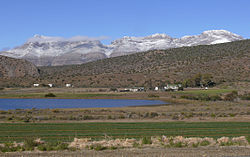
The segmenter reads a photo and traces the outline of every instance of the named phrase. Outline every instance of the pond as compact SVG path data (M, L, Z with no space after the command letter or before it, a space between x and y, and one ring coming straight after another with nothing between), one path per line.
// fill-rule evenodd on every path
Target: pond
M144 100L124 99L0 99L0 110L19 109L30 109L34 108L39 109L48 109L63 108L99 108L116 107L137 106L156 105L160 105L165 104L167 103L159 100Z

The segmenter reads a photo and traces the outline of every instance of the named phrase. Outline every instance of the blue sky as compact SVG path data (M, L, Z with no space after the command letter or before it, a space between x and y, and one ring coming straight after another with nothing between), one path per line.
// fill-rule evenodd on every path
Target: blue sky
M107 40L101 40L105 44L109 44L112 40L126 36L145 36L157 33L165 33L173 37L180 37L186 35L196 35L201 33L206 30L217 29L224 29L243 36L245 38L250 38L250 0L0 0L0 49L17 46L22 44L29 38L36 34L51 36L71 37L74 36L85 36L94 37L107 36Z

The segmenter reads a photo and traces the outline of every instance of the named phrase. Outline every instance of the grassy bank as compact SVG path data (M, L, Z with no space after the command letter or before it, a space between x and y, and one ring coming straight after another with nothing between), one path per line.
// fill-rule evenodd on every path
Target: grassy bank
M175 93L182 94L198 94L196 95L202 94L215 95L220 94L229 93L233 91L233 89L211 89L205 90L199 89L201 90L191 90L179 91Z
M28 123L4 123L0 124L0 143L4 142L17 141L23 141L28 138L40 138L46 141L72 141L74 137L81 138L86 137L90 137L94 139L102 139L108 136L115 138L139 138L144 137L165 135L168 136L200 137L211 137L215 138L225 136L231 137L236 136L246 136L249 141L250 135L250 122L189 122L191 123L183 122L139 122L137 123Z
M52 93L56 96L52 98L57 98L74 99L81 99L92 98L105 97L109 97L120 96L120 94L103 93ZM1 93L0 98L49 98L49 96L45 96L49 93L34 93L30 94L2 94Z

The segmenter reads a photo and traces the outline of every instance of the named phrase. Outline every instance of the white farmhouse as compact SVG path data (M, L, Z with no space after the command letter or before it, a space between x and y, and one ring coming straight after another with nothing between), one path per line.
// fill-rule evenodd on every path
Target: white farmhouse
M34 87L39 87L39 84L33 84Z
M53 87L53 84L48 84L48 85L50 88Z
M67 87L71 87L73 85L69 84L64 85Z
M138 90L138 88L131 88L130 91L133 92L137 92Z
M165 89L163 90L177 91L181 89L182 85L180 84L169 84L163 88Z

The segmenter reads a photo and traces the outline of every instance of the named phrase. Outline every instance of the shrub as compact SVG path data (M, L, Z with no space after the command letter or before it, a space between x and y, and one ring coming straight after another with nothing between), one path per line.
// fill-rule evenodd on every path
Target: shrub
M148 97L152 97L153 99L153 97L158 98L160 96L153 94L149 94Z
M38 150L43 151L47 151L47 148L45 144L41 145L40 144L37 148Z
M174 95L172 95L171 98L176 98L176 96Z
M183 91L184 89L182 86L180 87L178 87L178 91Z
M192 147L197 148L199 145L199 143L194 143L193 142Z
M68 145L67 143L57 142L51 142L43 144L42 144L37 147L38 150L43 151L55 151L62 150L66 150L68 149Z
M243 100L250 100L250 93L246 93L242 95L239 97Z
M217 115L213 113L212 112L211 117L215 118L216 116Z
M56 97L56 95L52 93L47 93L49 94L45 94L45 97Z
M136 148L140 147L140 144L136 142L134 142L133 145L134 148Z
M107 147L105 147L99 144L95 145L91 145L90 148L91 149L93 149L97 151L101 151L107 149Z
M214 95L210 96L205 94L202 94L197 96L193 95L184 95L180 96L180 98L192 100L196 100L207 101L218 101L223 99L219 96L218 95Z
M83 120L90 120L94 119L94 117L90 115L84 115L83 118Z
M17 146L14 146L14 143L5 143L4 146L0 146L0 152L12 152L25 150L19 145Z
M217 95L212 95L214 96L210 96L210 100L213 101L219 101L223 99L221 97Z
M114 91L112 92L118 91L117 88L110 88L110 91Z
M32 120L32 116L26 114L25 117L21 118L24 120L22 121L26 123L30 122L31 118Z
M227 101L234 101L238 96L238 95L237 91L233 91L230 93L225 95L224 100Z
M142 144L152 144L152 141L150 137L143 137L142 142Z
M150 115L151 118L157 117L159 114L155 112L151 112Z
M112 150L116 150L118 148L114 146L111 146L110 149Z
M201 142L200 145L201 146L207 146L211 143L210 142L205 140Z
M179 142L177 143L176 143L171 146L176 147L180 148L184 146L182 143L183 142Z
M106 92L108 90L104 89L100 89L97 91L102 92Z
M26 140L25 138L24 144L24 148L26 151L30 151L34 150L35 147L39 145L37 144L39 143L35 142L36 141L32 138L27 138Z
M108 119L112 119L112 116L110 115L108 115Z

